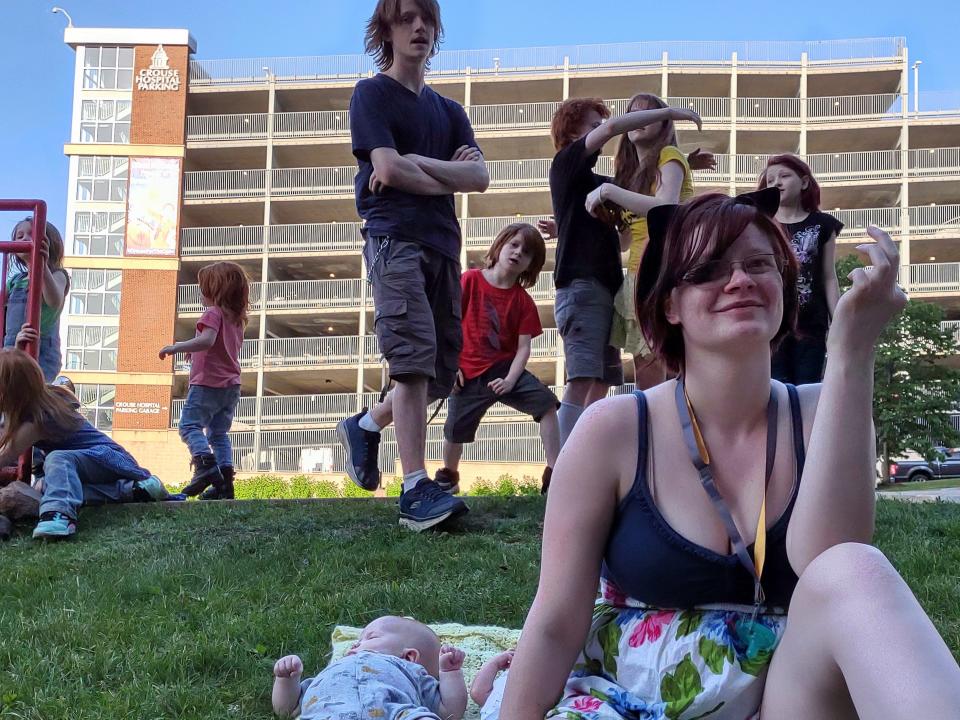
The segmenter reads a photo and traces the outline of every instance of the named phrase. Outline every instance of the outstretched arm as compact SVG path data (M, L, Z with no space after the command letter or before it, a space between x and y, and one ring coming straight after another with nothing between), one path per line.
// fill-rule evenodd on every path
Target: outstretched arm
M482 154L477 147L461 146L449 161L445 161L413 154L402 156L412 161L423 171L439 182L460 192L484 192L489 184L489 176Z
M209 327L204 327L203 331L191 340L176 342L171 345L163 347L159 352L159 358L162 360L171 355L179 353L188 353L205 351L210 349L214 345L217 335L217 330Z
M698 130L702 130L702 122L698 113L693 110L684 108L658 108L649 110L637 110L609 120L592 130L586 137L586 153L591 154L598 151L612 138L657 122L668 120L680 121L684 120L694 122L697 126Z
M874 529L875 507L875 439L872 421L875 343L884 327L906 304L906 297L896 282L899 260L897 248L887 233L871 225L866 232L877 242L858 246L858 250L869 254L873 266L855 269L851 274L852 287L840 298L828 338L828 359L822 385L801 386L801 395L808 410L812 400L816 407L802 479L787 534L788 559L797 575L801 575L808 564L824 550L843 542L870 543Z
M654 196L633 192L610 183L603 183L587 196L586 207L590 214L596 216L605 202L610 202L643 217L652 209L660 205L678 203L684 174L684 170L680 162L675 160L667 163L661 168L661 181Z

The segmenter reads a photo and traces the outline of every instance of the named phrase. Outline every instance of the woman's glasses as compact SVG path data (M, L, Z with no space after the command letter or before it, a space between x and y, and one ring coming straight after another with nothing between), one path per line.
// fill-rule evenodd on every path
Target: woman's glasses
M723 260L708 261L695 266L682 276L681 283L697 285L726 283L730 279L735 268L739 267L746 273L750 275L761 275L769 273L782 273L785 266L784 259L773 253L757 253L738 260L729 261Z

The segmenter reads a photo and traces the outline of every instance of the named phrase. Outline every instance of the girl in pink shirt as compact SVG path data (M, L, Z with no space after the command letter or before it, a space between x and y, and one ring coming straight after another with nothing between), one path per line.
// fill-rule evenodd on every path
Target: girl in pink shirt
M207 309L197 323L195 338L163 347L159 352L160 359L179 353L192 353L189 391L183 407L179 427L180 436L189 449L192 457L193 477L183 492L191 497L203 493L200 499L232 499L234 495L234 472L232 450L228 434L240 395L240 356L249 300L249 284L243 269L234 262L218 262L200 269L199 276L201 301Z

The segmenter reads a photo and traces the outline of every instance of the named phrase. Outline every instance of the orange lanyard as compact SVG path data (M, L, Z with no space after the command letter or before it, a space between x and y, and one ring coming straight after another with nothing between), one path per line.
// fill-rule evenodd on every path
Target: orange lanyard
M676 383L675 398L684 438L691 460L699 475L701 483L723 521L733 548L741 563L754 578L754 618L765 599L761 583L766 553L766 495L773 469L777 440L777 419L778 403L772 388L767 409L767 436L765 478L760 512L757 527L753 558L749 553L734 520L715 483L710 464L710 456L681 376Z

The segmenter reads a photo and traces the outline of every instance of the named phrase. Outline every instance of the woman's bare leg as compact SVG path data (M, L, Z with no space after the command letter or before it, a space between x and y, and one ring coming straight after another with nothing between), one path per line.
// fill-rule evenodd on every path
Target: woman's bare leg
M785 634L773 658L766 681L761 718L773 720L807 720L811 718L908 720L923 718L960 718L960 667L904 581L882 553L869 545L846 543L827 549L805 569L792 599Z

